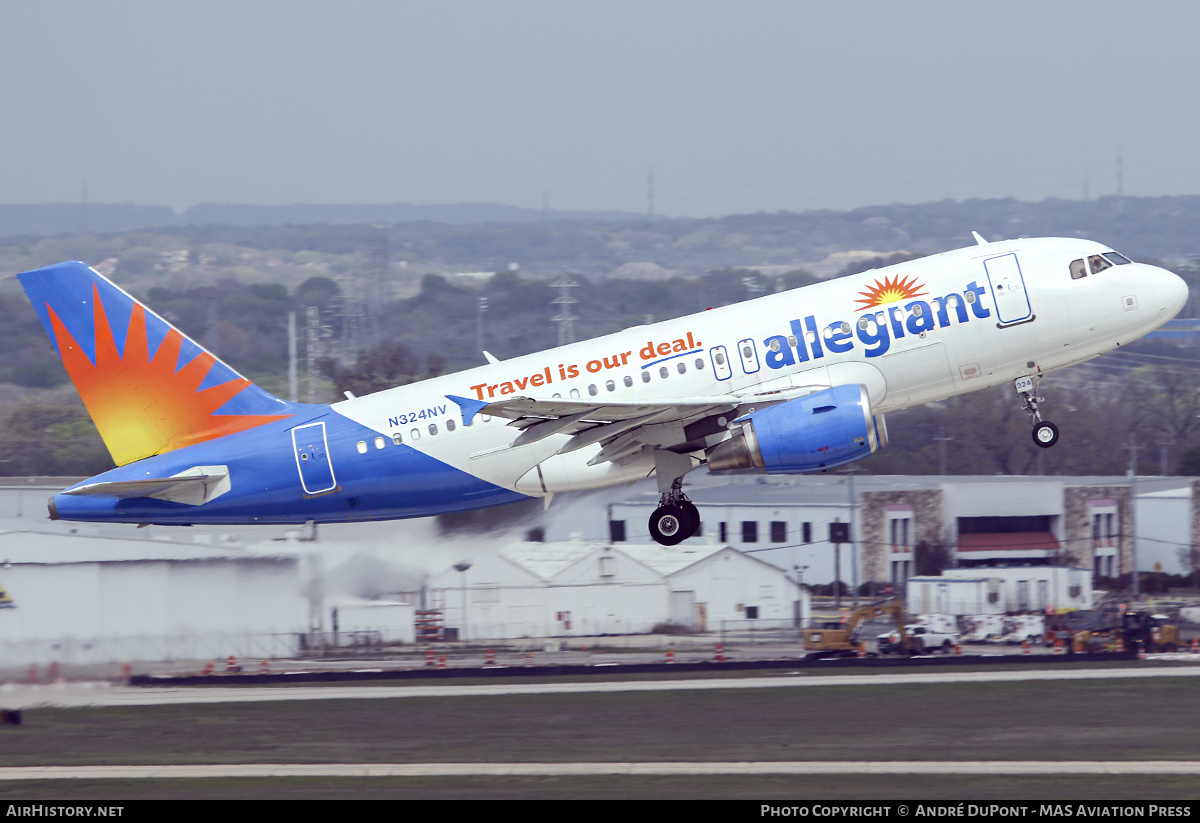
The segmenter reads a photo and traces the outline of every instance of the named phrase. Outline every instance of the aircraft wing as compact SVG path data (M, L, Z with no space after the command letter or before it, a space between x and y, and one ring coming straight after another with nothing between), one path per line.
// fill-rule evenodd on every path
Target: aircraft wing
M825 386L811 386L766 392L675 398L653 401L588 400L559 398L545 399L517 396L491 402L446 395L462 409L464 424L470 425L475 415L482 414L511 420L510 425L522 430L512 443L514 449L559 433L573 435L558 452L562 454L598 443L603 443L602 451L588 463L592 465L619 459L639 450L646 445L671 449L691 444L707 435L721 431L742 407L770 405L819 390ZM708 418L719 422L697 429L690 427Z

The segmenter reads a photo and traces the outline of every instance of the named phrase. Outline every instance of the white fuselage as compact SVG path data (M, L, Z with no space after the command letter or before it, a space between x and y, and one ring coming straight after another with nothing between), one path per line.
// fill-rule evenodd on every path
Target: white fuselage
M1173 273L1137 262L1112 265L1095 274L1072 278L1071 263L1112 251L1090 240L1030 239L978 245L520 357L334 404L334 412L494 485L533 496L594 487L649 476L655 465L647 455L589 466L600 445L558 454L569 435L553 435L528 445L511 447L520 431L484 414L466 427L449 394L489 402L516 397L655 402L733 395L764 404L763 392L854 383L866 386L873 413L892 411L1044 373L1087 360L1148 333L1175 316L1187 298L1186 286ZM662 443L678 443L686 419L663 424ZM705 440L709 447L729 435L721 431Z

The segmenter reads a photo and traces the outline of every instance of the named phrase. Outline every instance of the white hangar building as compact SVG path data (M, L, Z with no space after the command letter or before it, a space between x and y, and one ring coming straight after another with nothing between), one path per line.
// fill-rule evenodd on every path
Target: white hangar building
M120 661L225 658L232 654L241 659L280 656L294 653L297 637L309 624L309 603L304 595L302 559L297 553L252 554L239 547L18 530L0 532L0 574L17 607L0 612L0 665L112 663Z
M721 629L722 622L756 620L789 625L809 615L808 599L801 600L799 588L782 570L728 547L699 544L673 547L622 545L577 540L563 543L524 543L508 546L495 555L479 556L465 572L449 568L430 577L428 607L443 610L446 627L457 628L460 639L590 636L649 632L656 624L674 622L700 631Z

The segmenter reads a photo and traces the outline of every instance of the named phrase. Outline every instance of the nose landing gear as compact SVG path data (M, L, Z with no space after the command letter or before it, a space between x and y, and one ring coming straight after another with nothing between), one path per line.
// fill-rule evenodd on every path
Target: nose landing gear
M1036 395L1037 386L1040 382L1040 376L1035 378L1027 376L1015 380L1015 388L1022 401L1025 411L1029 414L1034 425L1032 432L1032 438L1035 444L1042 448L1050 448L1059 440L1059 430L1054 423L1042 420L1038 407L1039 403L1044 402L1044 398Z

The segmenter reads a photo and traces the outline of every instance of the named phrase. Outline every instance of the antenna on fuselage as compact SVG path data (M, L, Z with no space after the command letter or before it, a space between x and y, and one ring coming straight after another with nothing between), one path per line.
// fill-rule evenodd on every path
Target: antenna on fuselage
M989 243L976 231L972 231L972 234L978 246L979 245L986 245Z

